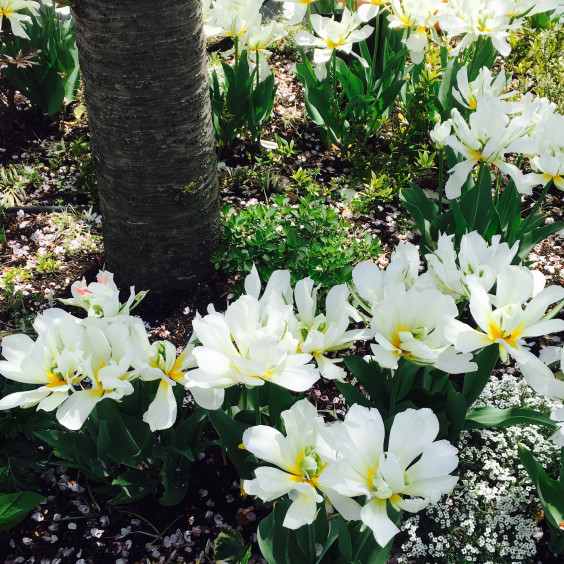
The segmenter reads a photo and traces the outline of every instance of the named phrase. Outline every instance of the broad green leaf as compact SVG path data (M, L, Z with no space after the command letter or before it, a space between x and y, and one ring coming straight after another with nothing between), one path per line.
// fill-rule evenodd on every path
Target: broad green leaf
M491 406L486 406L473 409L467 413L465 429L479 429L499 427L503 427L522 424L531 425L529 424L541 425L553 428L555 427L555 422L547 416L541 413L526 408L510 407L512 408L501 409Z
M469 407L473 404L482 392L489 380L492 374L499 356L499 345L494 343L484 349L474 357L474 361L479 366L476 371L466 373L464 377L462 392Z
M214 556L216 564L240 564L244 559L247 552L243 538L240 532L236 530L228 528L223 528L214 542Z
M27 491L12 493L0 494L0 531L5 531L10 529L22 521L29 512L43 501L45 497L35 492Z
M218 433L220 438L221 445L226 448L228 456L233 463L240 477L244 479L252 479L254 469L256 465L247 460L250 454L247 450L239 448L242 443L242 437L245 430L252 426L235 420L221 410L215 410L208 413L210 421Z

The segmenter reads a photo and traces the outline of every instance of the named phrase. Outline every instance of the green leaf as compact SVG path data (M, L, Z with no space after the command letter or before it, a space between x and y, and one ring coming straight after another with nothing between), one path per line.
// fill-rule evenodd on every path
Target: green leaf
M251 547L247 550L242 536L239 531L228 528L223 528L214 542L214 555L216 564L238 564L247 560L244 560Z
M564 549L564 532L561 527L564 527L564 484L548 477L544 470L533 456L527 449L520 445L519 448L519 455L521 462L525 468L537 490L539 496L539 500L544 511L551 535L549 548L555 553L561 553Z
M495 343L483 349L479 354L477 354L473 359L479 367L476 371L466 373L464 377L462 392L465 398L467 406L471 406L476 400L482 392L490 378L499 356L499 345Z
M5 531L10 529L22 521L29 512L46 498L38 493L27 491L14 493L0 494L0 531Z
M243 479L252 479L254 470L256 465L248 461L250 454L246 449L238 447L242 444L242 437L245 430L251 426L251 425L237 421L229 416L221 410L209 411L209 419L219 435L221 445L226 448L228 456L233 463L239 475Z
M551 428L555 428L555 422L547 416L541 413L526 408L510 407L512 408L501 409L491 406L486 406L473 409L466 415L465 429L481 429L499 427L503 427L522 424L528 425L533 424L546 426Z

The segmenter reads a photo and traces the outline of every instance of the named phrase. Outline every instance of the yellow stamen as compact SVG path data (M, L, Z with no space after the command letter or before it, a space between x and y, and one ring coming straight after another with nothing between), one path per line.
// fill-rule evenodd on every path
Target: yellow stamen
M500 339L506 342L510 347L517 348L517 340L524 332L519 330L522 324L520 324L510 335L505 335L501 328L492 321L491 320L488 331L488 334L492 341Z
M469 151L469 154L474 158L480 160L482 157L482 152L475 150L471 151Z
M338 42L334 42L330 39L327 39L326 42L328 48L330 49L334 49L342 45L343 43L342 39L339 39Z
M47 378L48 382L45 387L52 388L62 386L67 384L66 380L60 377L56 374L55 373L46 371Z

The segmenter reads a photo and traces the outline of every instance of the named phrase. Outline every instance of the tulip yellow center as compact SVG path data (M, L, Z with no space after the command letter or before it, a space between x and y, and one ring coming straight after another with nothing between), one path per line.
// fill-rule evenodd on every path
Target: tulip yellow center
M328 38L326 41L327 47L330 49L334 49L342 45L343 45L344 42L342 38L338 38L340 39L336 42L335 43L332 39Z
M46 387L51 388L62 386L67 384L66 380L62 376L62 375L51 372L46 371L47 378L47 382Z
M296 458L295 465L291 470L294 475L293 480L297 482L306 482L317 487L318 477L327 464L322 461L322 460L316 452L314 446L307 446Z
M488 330L488 334L491 340L494 341L500 339L504 341L511 347L516 348L517 346L517 340L523 333L523 331L520 331L521 324L511 333L508 335L506 335L502 328L493 321L491 321Z
M3 8L5 9L0 9L0 19L2 16L9 17L14 11L14 10L9 8Z

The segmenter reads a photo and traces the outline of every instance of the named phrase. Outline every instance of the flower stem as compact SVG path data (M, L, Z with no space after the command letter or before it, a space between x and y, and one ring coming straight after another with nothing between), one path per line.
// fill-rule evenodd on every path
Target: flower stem
M443 187L444 163L444 149L441 148L439 152L439 174L438 197L438 202L439 214L443 213L442 212Z

